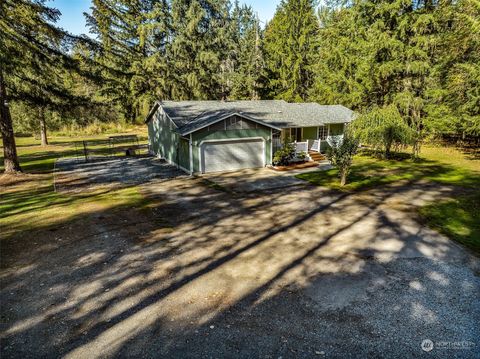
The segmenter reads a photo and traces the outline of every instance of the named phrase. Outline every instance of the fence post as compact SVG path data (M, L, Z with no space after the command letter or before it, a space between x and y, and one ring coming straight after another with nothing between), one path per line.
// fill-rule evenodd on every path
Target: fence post
M88 162L88 157L87 150L86 141L82 141L83 143L84 154L85 158L85 162Z
M110 155L113 159L114 155L114 141L110 136L109 141Z

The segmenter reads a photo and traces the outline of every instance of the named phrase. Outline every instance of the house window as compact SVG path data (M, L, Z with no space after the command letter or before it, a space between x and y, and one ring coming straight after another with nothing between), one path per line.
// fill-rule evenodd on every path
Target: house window
M302 140L302 128L290 128L290 139L293 141L301 142Z
M318 131L318 138L321 140L326 140L328 135L328 127L326 126L319 126Z
M233 130L244 129L242 130L249 129L253 129L257 128L257 124L253 121L249 121L239 116L233 116L225 120L226 122L226 130Z
M232 116L226 120L227 126L226 124L226 129L229 130L242 129L242 119L236 116Z

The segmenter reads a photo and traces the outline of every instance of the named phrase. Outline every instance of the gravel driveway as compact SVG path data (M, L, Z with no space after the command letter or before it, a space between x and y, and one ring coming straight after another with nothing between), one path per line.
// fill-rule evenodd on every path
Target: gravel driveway
M270 168L245 169L237 171L210 173L202 174L202 177L232 192L239 193L244 193L261 191L277 189L299 185L305 185L305 181L295 178L296 174L311 172L321 170L326 170L331 168L330 164L325 161L318 166L308 168L285 171L276 171Z
M419 184L381 188L360 194L344 194L306 185L232 195L203 185L201 179L179 178L142 185L142 193L153 200L151 208L102 212L67 223L55 232L42 231L32 234L36 244L27 252L11 243L2 252L1 292L2 310L2 358L62 357L69 358L138 357L154 358L180 357L311 358L326 357L479 358L480 295L479 260L454 243L419 223L415 217L414 205L445 196L452 189ZM428 338L435 346L431 352L422 350L421 343Z

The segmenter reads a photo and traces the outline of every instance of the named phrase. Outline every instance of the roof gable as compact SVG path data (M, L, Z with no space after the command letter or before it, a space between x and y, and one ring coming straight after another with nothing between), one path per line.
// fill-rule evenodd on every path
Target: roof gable
M183 136L187 135L191 133L212 125L216 123L224 120L229 118L233 116L237 116L249 121L251 121L267 127L279 130L281 129L271 124L266 123L250 117L244 114L233 112L218 111L215 113L206 113L192 121L183 126L179 129L179 133Z

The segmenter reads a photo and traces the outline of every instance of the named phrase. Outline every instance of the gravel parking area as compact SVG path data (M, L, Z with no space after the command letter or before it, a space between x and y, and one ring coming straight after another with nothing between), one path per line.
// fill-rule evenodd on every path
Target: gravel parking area
M56 161L55 182L56 186L61 190L76 191L81 191L88 187L103 185L112 186L126 186L137 185L185 176L185 172L182 171L162 160L149 156L141 157L118 157L103 159L93 160L89 162L85 162L76 158L62 158Z
M310 185L285 187L233 195L208 186L200 179L185 177L156 180L157 174L140 184L141 192L152 201L148 208L133 208L95 212L63 224L54 231L40 230L33 234L27 252L21 242L7 240L1 251L1 287L2 317L0 329L2 358L64 357L73 358L140 357L147 358L379 358L478 358L480 351L480 266L479 259L416 220L414 206L440 198L451 191L449 187L415 185L379 188L359 194L338 193ZM97 176L94 183L102 184L109 171L104 164L97 164L105 173ZM133 171L133 180L148 174L152 159L144 159L148 166L144 172ZM424 340L433 341L433 351L422 350ZM115 180L123 181L122 169Z

